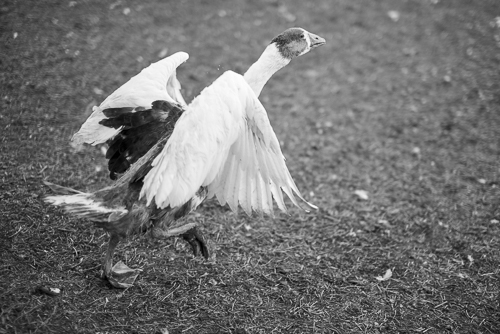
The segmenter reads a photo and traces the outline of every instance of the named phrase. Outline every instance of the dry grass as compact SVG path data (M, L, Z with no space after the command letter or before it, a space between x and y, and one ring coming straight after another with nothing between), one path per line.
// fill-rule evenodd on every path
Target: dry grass
M301 1L270 1L150 2L138 4L127 1L104 3L90 0L71 2L47 1L4 2L1 6L0 101L0 218L0 333L161 333L165 328L171 333L500 333L500 183L500 79L499 72L500 4L494 0L477 2L462 0L423 1L323 0L311 4ZM183 241L160 242L144 237L133 239L119 248L116 257L144 270L133 289L116 290L97 277L107 236L84 221L72 219L42 203L42 179L81 189L96 189L108 183L104 159L98 149L86 148L77 154L67 142L88 114L89 108L168 48L168 54L184 49L192 56L179 74L189 100L227 68L243 72L257 57L269 39L289 26L301 26L326 38L329 43L278 72L261 95L282 145L292 174L308 199L322 208L318 213L306 214L297 211L271 219L234 214L210 201L191 218L202 222L214 256L208 261L193 258ZM61 288L58 297L40 293L39 287ZM370 199L363 201L353 194L355 190L367 190ZM388 18L389 9L401 13L398 23ZM392 268L393 276L384 282L376 279Z

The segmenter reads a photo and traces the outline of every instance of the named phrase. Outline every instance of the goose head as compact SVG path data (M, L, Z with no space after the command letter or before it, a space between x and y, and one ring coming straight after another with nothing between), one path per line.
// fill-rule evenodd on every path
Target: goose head
M275 72L289 64L292 59L305 54L313 49L326 43L325 39L309 32L302 28L289 28L274 38L264 51L260 57L247 71L243 76L258 97L261 92L262 88Z
M274 44L281 56L286 59L290 60L296 57L304 55L313 49L326 43L325 39L319 36L309 32L302 28L289 28L277 36L271 41L271 45Z

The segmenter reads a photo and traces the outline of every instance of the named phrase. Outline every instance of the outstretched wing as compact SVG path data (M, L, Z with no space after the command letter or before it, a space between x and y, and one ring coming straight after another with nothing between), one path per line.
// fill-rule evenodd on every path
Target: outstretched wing
M294 204L300 207L304 204L310 208L317 208L302 197L288 170L278 141L269 121L266 111L251 88L241 75L228 71L202 92L190 105L179 119L170 137L163 148L154 159L151 170L145 176L141 196L145 196L149 204L153 199L159 208L176 207L185 203L203 186L208 188L209 197L216 196L222 205L227 203L234 211L240 206L249 214L254 211L272 214L273 208L273 197L281 211L286 211L282 191L286 194Z
M115 128L106 126L100 122L109 117L103 111L107 109L117 109L129 108L126 112L135 112L141 110L150 109L152 101L163 100L171 103L175 103L185 106L186 104L180 92L180 84L176 77L176 68L189 58L188 54L184 52L178 52L170 56L150 65L115 91L101 103L101 105L93 108L93 112L77 133L73 136L72 141L77 144L87 143L94 145L103 143L111 139L121 131L122 127Z

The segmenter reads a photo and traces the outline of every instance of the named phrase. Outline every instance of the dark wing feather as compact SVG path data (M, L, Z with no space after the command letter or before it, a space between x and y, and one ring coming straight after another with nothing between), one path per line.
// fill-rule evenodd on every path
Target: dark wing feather
M115 137L108 141L109 146L106 156L111 179L116 179L118 174L126 172L130 167L134 163L147 153L149 150L163 138L165 142L169 138L178 119L184 111L182 107L176 104L165 101L153 101L151 109L144 110L140 110L132 108L112 108L103 110L104 116L109 117L99 122L104 126L117 129L123 128ZM141 168L141 174L145 171ZM145 168L149 171L150 168ZM135 177L136 180L140 178Z
M124 113L116 116L116 117L104 119L98 123L107 127L111 127L116 129L122 127L129 128L133 128L150 123L159 119L164 118L169 114L164 111L156 109L150 109L146 110Z
M138 167L133 176L133 183L143 179L146 175L152 168L152 164L155 159L160 153L163 149L169 138L172 132L173 129L165 133L163 137L158 140L157 144L153 146L151 150L147 152L149 157Z
M121 108L111 108L105 109L102 111L105 116L109 118L110 118L116 117L124 113L128 113L133 111L136 110L137 112L140 107L139 107L136 109L132 107L125 107ZM144 108L140 108L143 110L144 110Z
M128 122L135 117L133 110L113 112L114 117L125 121L121 124L123 130L109 142L110 146L106 155L109 160L108 164L111 178L116 178L116 174L125 173L113 186L101 190L104 201L115 201L126 194L126 198L119 203L125 203L128 208L138 201L140 192L143 185L143 179L151 169L153 161L162 151L171 136L177 121L184 111L183 107L164 101L155 101L152 105L152 109L144 111L157 116L150 122L134 127L129 124L141 124L134 121ZM188 214L204 201L207 195L207 189L202 187L190 201L177 208L166 208L160 209L155 206L151 216L152 224L166 231L174 221Z

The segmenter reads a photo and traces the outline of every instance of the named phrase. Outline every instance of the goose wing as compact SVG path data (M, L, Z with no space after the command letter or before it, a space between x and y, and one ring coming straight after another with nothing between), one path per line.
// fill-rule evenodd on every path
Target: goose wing
M271 126L266 111L251 88L242 76L228 70L194 100L180 117L168 141L152 160L151 167L145 176L140 197L146 197L148 204L154 200L158 208L176 207L185 203L193 197L200 187L208 187L209 197L216 196L222 205L227 203L233 211L240 206L249 214L253 211L273 214L273 198L281 210L287 212L283 196L283 191L296 206L304 208L317 208L302 197L289 172L277 138Z
M184 110L183 106L163 100L153 101L151 109L141 110L130 108L116 108L104 109L103 113L106 117L98 123L110 129L120 129L119 133L107 141L108 147L106 154L111 179L115 180L117 175L125 172L154 146L160 139L164 137L168 138L172 132L176 122Z
M94 145L104 143L113 138L124 128L121 126L110 126L101 122L109 118L113 118L122 113L133 113L138 111L151 110L151 105L152 101L162 100L180 105L185 107L186 104L180 92L181 85L176 77L176 68L183 63L190 57L186 52L178 52L172 55L152 64L143 70L115 91L98 106L95 106L91 115L81 127L79 131L73 136L72 141L76 144L88 143Z

